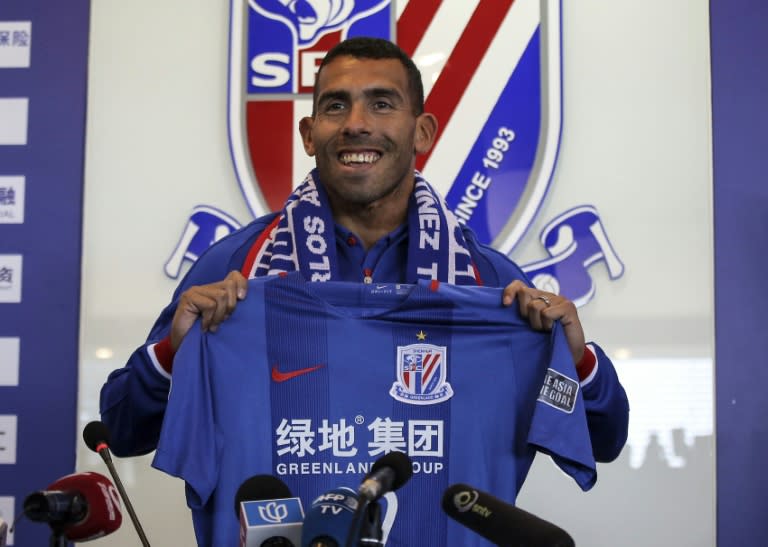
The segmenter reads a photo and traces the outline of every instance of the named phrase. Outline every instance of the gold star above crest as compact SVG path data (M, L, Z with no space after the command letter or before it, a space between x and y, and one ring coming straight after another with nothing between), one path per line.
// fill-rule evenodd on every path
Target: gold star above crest
M419 331L416 336L417 336L418 340L425 340L427 336L423 331Z

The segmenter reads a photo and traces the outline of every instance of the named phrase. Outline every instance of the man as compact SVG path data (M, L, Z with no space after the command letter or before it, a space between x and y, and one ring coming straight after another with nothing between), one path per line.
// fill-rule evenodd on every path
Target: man
M316 158L316 169L287 203L284 211L262 217L212 246L192 267L153 327L145 344L134 352L125 367L113 372L101 392L101 414L112 433L112 449L120 456L145 454L156 448L168 397L174 354L195 322L201 320L202 331L214 333L248 294L247 278L297 269L309 281L336 281L409 283L432 278L449 283L503 287L503 305L517 305L533 329L549 331L557 320L561 324L581 382L593 454L597 461L611 461L619 455L627 436L628 402L610 361L597 345L587 345L575 305L563 297L529 287L527 277L508 258L478 242L470 229L459 226L450 211L438 208L443 222L453 227L451 245L459 247L454 256L436 255L435 261L425 260L428 249L420 239L418 222L429 225L419 214L419 198L432 200L430 187L415 171L415 156L431 148L438 126L434 116L423 111L424 100L420 74L411 60L396 46L383 40L360 38L344 41L326 56L317 74L312 116L302 119L299 126L306 152ZM299 207L316 206L331 222L287 222ZM330 257L318 271L318 261L300 258L311 236ZM444 262L450 264L435 276L429 266ZM283 254L277 247L295 242L297 248Z

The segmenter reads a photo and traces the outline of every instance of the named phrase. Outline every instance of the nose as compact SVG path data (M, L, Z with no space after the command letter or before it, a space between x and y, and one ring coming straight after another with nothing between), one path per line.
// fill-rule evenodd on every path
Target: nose
M344 121L343 132L347 135L351 135L370 134L370 120L369 113L363 103L359 102L353 102L350 106L346 117Z

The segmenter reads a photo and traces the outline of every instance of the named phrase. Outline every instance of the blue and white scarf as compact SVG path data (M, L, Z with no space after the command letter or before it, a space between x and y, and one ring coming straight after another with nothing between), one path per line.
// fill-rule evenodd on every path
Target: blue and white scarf
M320 282L340 279L336 254L335 226L327 196L315 168L289 197L280 213L257 241L249 253L243 273L250 278L300 270L306 279ZM415 170L415 186L408 205L408 253L406 270L408 283L414 283L418 280L435 280L457 285L478 285L475 269L458 221L442 199L419 173Z

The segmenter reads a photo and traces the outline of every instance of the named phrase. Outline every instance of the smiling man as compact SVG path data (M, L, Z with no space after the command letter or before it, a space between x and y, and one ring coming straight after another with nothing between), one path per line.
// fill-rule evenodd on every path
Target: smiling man
M320 70L315 88L314 114L300 121L300 130L307 154L315 157L319 176L327 193L334 218L338 223L360 236L365 247L369 247L404 223L415 181L414 171L416 154L427 152L431 147L438 127L434 115L423 112L423 89L408 76L415 69L406 69L402 59L392 58L379 59L353 56L356 52L352 51L342 56L332 51L326 58Z
M312 116L301 119L299 127L306 153L315 158L316 167L288 198L282 210L262 217L213 245L190 269L153 327L145 344L136 350L124 367L112 372L101 392L101 416L112 432L112 447L119 456L144 454L156 449L168 400L175 353L197 320L203 333L217 333L249 293L249 279L298 273L309 282L339 281L357 283L416 283L426 280L452 285L498 287L499 306L516 305L520 317L529 324L531 331L551 331L556 321L562 326L568 358L577 378L556 377L583 400L592 454L597 462L616 459L627 439L628 401L611 362L596 344L586 342L575 305L564 297L535 289L517 265L493 249L479 243L471 229L461 225L429 183L415 169L416 155L430 150L437 131L437 119L425 111L421 75L411 59L393 43L375 38L353 38L340 43L325 56L317 75ZM423 402L411 405L405 380L378 416L385 416L391 405L448 407L448 377L443 377L443 391L437 390ZM401 352L420 363L439 355L416 344ZM280 362L279 374L316 369L317 362ZM395 379L389 357L378 356L389 375L382 383L385 396ZM488 389L507 389L495 385L493 375L480 375ZM331 374L337 363L327 362L316 374ZM276 363L264 363L264 379L268 382ZM287 432L282 422L272 438L277 443ZM301 319L296 319L298 338L303 336ZM162 434L166 442L174 435L166 430ZM275 466L259 472L275 473ZM509 417L499 416L501 427ZM329 378L339 382L341 373ZM366 366L378 366L374 358Z

